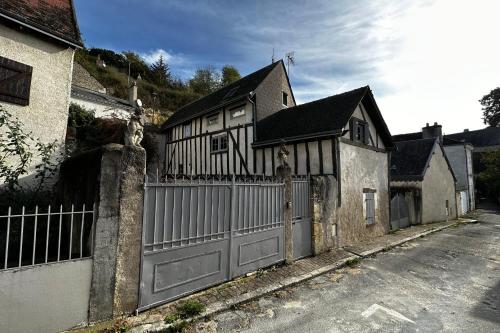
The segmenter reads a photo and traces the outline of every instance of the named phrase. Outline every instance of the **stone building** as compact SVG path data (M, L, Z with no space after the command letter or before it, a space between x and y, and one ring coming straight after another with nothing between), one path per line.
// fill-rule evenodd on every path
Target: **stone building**
M65 139L71 88L73 58L75 49L83 47L72 0L51 1L5 0L0 2L0 103L3 108L18 118L24 126L25 130L45 143L57 141L63 144Z
M128 120L134 111L134 104L137 99L137 85L133 84L129 90L129 100L121 99L107 94L106 88L83 67L79 63L75 62L73 68L73 79L71 89L71 103L74 103L92 112L96 118L115 118L124 120Z
M414 225L448 220L457 218L456 183L456 178L446 155L445 151L438 138L427 138L418 140L400 141L394 143L395 147L391 157L390 172L391 204L391 226L393 230Z
M427 124L423 127L421 132L402 134L393 136L393 141L405 141L426 138L437 138L444 149L447 158L452 168L457 181L456 190L458 209L458 214L463 215L470 211L475 209L475 185L474 174L476 167L473 162L474 160L474 152L480 151L484 148L473 146L471 140L467 140L460 139L456 134L448 135L443 135L441 125L434 123L434 125ZM479 140L474 140L476 144L481 144ZM498 141L500 146L500 131Z

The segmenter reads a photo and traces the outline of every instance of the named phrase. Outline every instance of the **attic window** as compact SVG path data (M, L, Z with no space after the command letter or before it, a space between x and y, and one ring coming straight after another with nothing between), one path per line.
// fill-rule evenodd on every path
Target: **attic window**
M0 57L0 101L25 106L29 105L30 90L33 67L20 63L13 60L2 57Z
M238 90L239 86L237 86L233 88L227 92L223 99L228 99L232 97L236 92Z
M212 115L208 116L207 117L207 122L209 126L214 125L218 123L219 113L215 114Z
M288 95L287 93L283 91L282 94L282 103L284 106L288 106Z
M231 111L231 118L237 118L245 115L245 108L243 107L239 108L238 108Z
M350 127L351 133L351 140L357 142L368 145L369 143L369 139L370 135L369 130L369 126L367 122L356 118L352 118Z

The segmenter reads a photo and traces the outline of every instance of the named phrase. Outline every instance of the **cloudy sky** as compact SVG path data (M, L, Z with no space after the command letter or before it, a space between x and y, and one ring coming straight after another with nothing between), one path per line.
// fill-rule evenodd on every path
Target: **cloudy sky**
M426 123L440 122L445 133L483 128L481 107L477 100L500 84L500 45L498 41L500 0L463 1L459 0L321 0L255 1L135 0L75 0L80 28L87 47L102 47L118 51L131 50L139 53L151 62L162 54L168 59L172 72L184 79L189 78L197 67L210 64L220 67L226 64L233 64L245 75L270 63L273 47L276 58L283 58L286 52L295 51L296 64L289 71L295 95L299 103L305 102L366 85L370 85L391 132L395 134L418 130Z

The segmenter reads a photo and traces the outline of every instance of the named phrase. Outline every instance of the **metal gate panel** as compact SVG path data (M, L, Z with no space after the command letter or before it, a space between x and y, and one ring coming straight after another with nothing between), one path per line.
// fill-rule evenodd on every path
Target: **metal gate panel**
M232 258L231 277L240 276L284 260L284 187L282 183L255 184L244 183L235 185L235 217L233 227L232 250Z
M256 270L284 260L284 186L283 182L269 181L238 182L234 181L185 180L173 183L146 183L145 188L143 228L143 249L141 265L141 279L139 305L139 311L143 310Z
M292 180L292 217L293 239L293 253L294 259L301 258L312 255L312 221L310 209L309 194L309 182L306 178L301 180Z
M396 230L406 228L410 226L409 215L409 210L408 205L405 199L404 194L400 193L396 193L391 200L391 229Z

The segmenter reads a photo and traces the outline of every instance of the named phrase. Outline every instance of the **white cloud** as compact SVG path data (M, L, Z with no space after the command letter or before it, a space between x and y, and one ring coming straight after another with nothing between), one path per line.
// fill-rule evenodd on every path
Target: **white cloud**
M177 54L172 53L160 48L161 49L152 50L148 52L142 53L140 53L140 55L148 64L152 64L159 60L160 56L163 56L163 59L170 65L180 65L185 64L187 60L183 55Z

